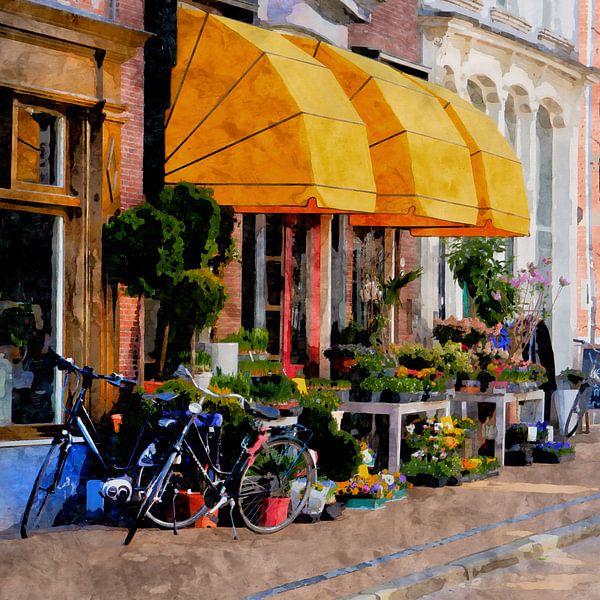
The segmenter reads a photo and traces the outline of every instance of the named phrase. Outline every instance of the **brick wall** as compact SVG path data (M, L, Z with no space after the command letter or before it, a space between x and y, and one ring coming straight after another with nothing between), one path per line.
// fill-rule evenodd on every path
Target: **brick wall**
M118 0L61 0L61 4L70 6L81 11L100 16L110 19L113 13L113 4Z
M144 76L143 48L139 48L135 57L123 64L121 83L121 98L128 108L123 116L126 120L122 128L121 137L121 163L120 167L121 187L121 206L125 209L144 201L143 192L143 160L144 94L143 86ZM139 348L138 334L140 327L137 300L121 294L119 300L119 369L128 376L138 377L137 368ZM143 29L144 20L143 11L143 0L118 0L117 5L117 22L128 27Z
M591 145L590 149L592 166L591 182L590 187L592 194L591 202L592 206L592 256L593 260L596 309L596 328L594 334L588 328L588 310L585 306L584 302L589 291L588 282L588 270L589 252L587 236L588 221L585 217L587 204L586 187L587 172L586 157L587 132L586 128L587 110L584 104L582 108L582 119L579 138L578 206L584 217L577 229L578 247L577 292L576 302L577 310L577 335L581 337L593 337L596 343L600 342L600 278L597 274L600 267L600 227L596 225L600 222L599 166L598 157L600 153L600 111L600 85L596 84L592 86L591 106ZM593 45L592 63L597 69L600 65L600 11L596 10L594 18L594 31L590 32L588 26L588 16L589 0L579 0L579 60L586 63L588 37L590 33L594 36L592 41Z
M372 22L368 24L352 24L349 28L349 47L360 46L386 51L391 54L417 63L420 57L419 40L417 25L417 0L388 0L373 11Z
M215 329L217 340L231 333L237 332L241 328L242 290L242 266L240 262L236 261L232 261L227 266L223 277L226 290L227 298L224 308L221 313ZM243 220L242 215L236 215L233 235L237 249L241 252L243 228L242 230Z

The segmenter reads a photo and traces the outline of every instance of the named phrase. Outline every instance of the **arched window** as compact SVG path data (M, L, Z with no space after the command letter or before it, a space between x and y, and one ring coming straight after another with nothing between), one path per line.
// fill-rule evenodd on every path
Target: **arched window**
M470 100L473 105L480 110L485 113L486 111L486 105L484 97L482 88L473 80L469 79L467 83L467 91L469 95Z
M536 238L536 262L543 257L550 257L552 253L552 206L553 194L552 190L553 178L553 130L550 112L541 104L537 113L536 126L538 177L538 192L535 219L537 233Z

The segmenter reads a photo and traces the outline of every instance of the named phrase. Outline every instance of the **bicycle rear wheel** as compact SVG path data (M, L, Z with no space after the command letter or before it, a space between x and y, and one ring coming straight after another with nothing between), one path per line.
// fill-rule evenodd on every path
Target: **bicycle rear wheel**
M163 528L183 528L191 525L208 512L208 508L204 506L193 505L188 491L199 493L203 476L191 452L184 448L180 457L173 460L172 469L156 488L157 498L149 506L145 515L150 521ZM140 466L136 472L134 483L135 487L144 495L146 490L150 491L151 482L160 470L160 465L150 465L148 466ZM148 454L147 450L142 454Z
M70 447L64 439L58 443L52 445L38 473L28 500L25 509L21 524L20 533L22 538L27 538L38 525L50 498L56 490L61 478L68 455Z
M238 498L239 512L246 526L257 533L272 533L282 529L294 521L308 500L311 487L316 482L316 467L308 449L297 439L289 437L282 437L272 439L255 454L253 461L248 463L241 474Z

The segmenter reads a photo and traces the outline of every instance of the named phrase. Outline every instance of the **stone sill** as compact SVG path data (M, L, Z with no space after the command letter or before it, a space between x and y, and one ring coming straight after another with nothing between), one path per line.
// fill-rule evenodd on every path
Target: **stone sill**
M547 29L543 29L538 32L538 40L547 45L563 51L569 54L574 51L574 44L567 39L561 36L556 35Z
M490 11L490 16L492 20L506 25L524 33L528 33L532 29L532 25L528 21L510 13L493 7Z
M446 0L449 4L454 4L460 7L477 12L480 12L483 7L483 0Z

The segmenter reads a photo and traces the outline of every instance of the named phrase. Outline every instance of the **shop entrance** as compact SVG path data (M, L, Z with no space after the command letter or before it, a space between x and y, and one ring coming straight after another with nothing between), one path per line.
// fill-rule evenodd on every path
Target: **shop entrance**
M320 223L318 215L277 215L246 215L244 219L243 270L243 292L242 323L246 328L263 327L269 331L269 354L280 357L286 374L293 376L301 375L305 366L319 361L320 277L320 254L319 249Z

